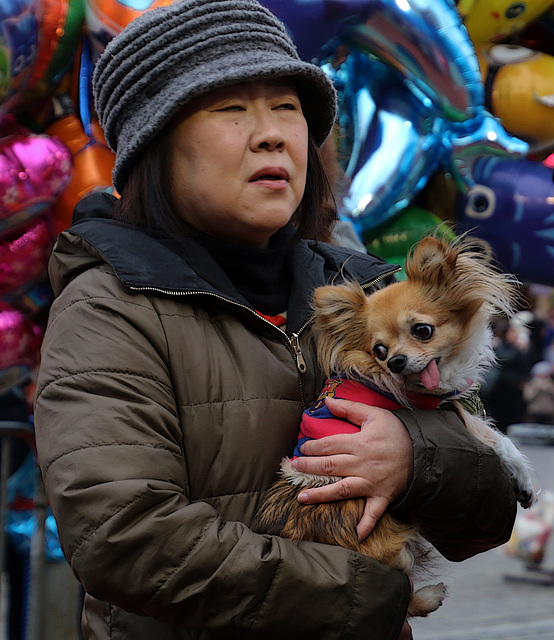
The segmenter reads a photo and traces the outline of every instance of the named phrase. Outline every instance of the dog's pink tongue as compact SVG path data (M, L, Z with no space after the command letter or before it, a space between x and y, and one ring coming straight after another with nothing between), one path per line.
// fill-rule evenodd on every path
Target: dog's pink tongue
M437 360L432 359L426 368L419 373L419 377L421 382L427 390L432 391L438 388L440 381L440 376L436 361Z

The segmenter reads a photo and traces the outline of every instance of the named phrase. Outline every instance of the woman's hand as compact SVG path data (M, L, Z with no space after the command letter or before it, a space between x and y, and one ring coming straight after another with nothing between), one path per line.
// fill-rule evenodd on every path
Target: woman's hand
M390 411L343 399L326 398L326 405L335 416L346 419L360 427L360 433L334 435L306 442L302 447L303 457L296 458L291 465L300 471L311 474L342 476L342 481L304 491L298 496L299 501L305 504L328 502L355 497L366 497L366 504L363 516L356 529L361 542L368 536L390 503L401 496L409 488L413 473L413 446L407 430L402 422Z

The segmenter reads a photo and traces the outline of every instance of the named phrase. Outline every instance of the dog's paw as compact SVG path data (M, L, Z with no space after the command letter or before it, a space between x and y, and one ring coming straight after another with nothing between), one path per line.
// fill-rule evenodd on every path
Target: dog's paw
M530 473L526 468L520 468L514 478L516 498L523 508L529 508L538 500L538 494Z
M527 509L534 505L537 500L537 495L533 487L529 488L529 487L524 488L518 487L516 489L516 498L523 508Z
M515 489L516 497L517 501L525 508L531 507L537 500L537 493L532 476L533 470L527 459L508 438L505 436L499 441L497 451L505 468L512 478Z
M408 616L411 617L417 616L422 617L426 616L439 608L442 604L447 594L447 587L443 582L438 584L425 586L417 590L411 597L408 609Z

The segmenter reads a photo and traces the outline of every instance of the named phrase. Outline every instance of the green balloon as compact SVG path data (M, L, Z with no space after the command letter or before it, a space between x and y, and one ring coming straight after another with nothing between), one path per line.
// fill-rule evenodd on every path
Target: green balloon
M10 70L10 62L9 58L8 51L5 47L0 44L0 102L2 102L9 92L11 75Z
M410 206L402 211L390 221L365 233L363 239L366 248L371 252L385 259L394 256L406 256L412 246L431 230L437 227L442 221L434 214L414 206Z
M406 258L410 250L422 237L435 230L442 224L440 232L447 239L453 239L456 234L435 214L415 206L409 206L384 224L364 232L363 241L368 251L382 258L388 263L403 266ZM405 279L404 272L397 273L397 279Z

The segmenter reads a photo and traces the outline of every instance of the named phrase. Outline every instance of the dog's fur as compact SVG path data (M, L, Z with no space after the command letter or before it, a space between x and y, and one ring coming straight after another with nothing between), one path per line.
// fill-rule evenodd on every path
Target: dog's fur
M490 255L482 245L465 237L448 242L434 235L422 239L405 263L407 280L392 284L367 295L358 283L320 287L315 293L315 327L321 364L328 376L337 375L372 383L409 408L409 392L439 395L455 394L449 398L470 433L496 451L514 484L518 500L527 508L537 499L527 462L513 444L493 427L492 421L467 411L459 400L472 393L483 379L484 373L495 361L490 324L494 314L512 315L518 292L518 280L494 268ZM386 511L367 540L359 543L356 530L364 509L365 498L357 498L331 503L304 505L296 500L300 490L338 479L304 474L290 468L290 459L282 462L281 477L269 490L252 523L253 530L299 540L310 540L339 545L352 549L412 575L425 553L415 527L397 520ZM413 594L408 611L408 616L424 616L438 608L446 594L445 585L441 584L421 588Z

